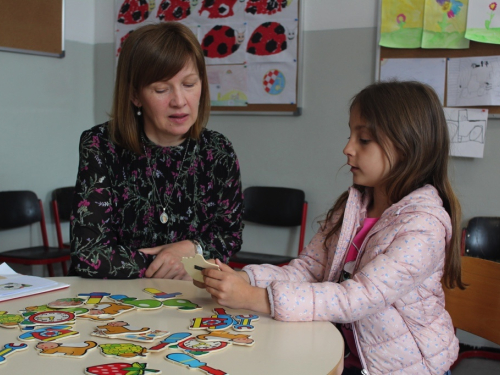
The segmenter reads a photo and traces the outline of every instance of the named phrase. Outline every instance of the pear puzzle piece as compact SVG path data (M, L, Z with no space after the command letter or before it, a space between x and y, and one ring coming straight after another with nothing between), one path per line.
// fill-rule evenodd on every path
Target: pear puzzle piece
M177 364L186 366L190 369L198 369L210 375L227 375L227 373L221 370L215 369L207 365L207 363L199 361L199 360L187 354L183 353L174 353L168 354L165 358L166 360Z
M215 308L214 310L215 314L210 317L198 318L192 319L192 323L189 327L189 329L197 330L198 329L205 329L211 331L228 330L236 321L232 317L232 316L227 314L223 308Z
M181 311L194 311L202 309L202 307L188 300L184 299L169 299L163 301L163 306L167 307L168 308L175 308Z
M246 346L252 346L255 342L250 335L243 334L237 333L238 334L231 333L224 331L214 331L216 332L211 332L207 334L201 334L194 337L199 341L222 341L230 343L235 345Z
M23 333L17 338L22 341L56 341L73 336L78 336L80 332L72 330L72 326L68 325L64 325L60 326L53 326L45 327L34 329L29 332Z
M107 357L118 358L124 358L145 357L148 352L147 348L136 344L128 343L112 343L110 344L101 344L97 346L100 348L102 354Z
M17 344L12 343L8 343L4 345L2 349L0 349L0 365L6 362L6 358L4 358L8 355L10 355L14 352L18 352L27 349L28 345L23 343Z
M97 343L93 341L83 341L85 342L68 343L46 342L38 342L35 347L38 351L39 355L46 356L60 356L78 358L84 357L92 349L97 348Z
M104 364L93 366L88 367L84 370L86 375L134 375L155 374L161 374L161 370L147 369L147 363L133 362L135 363L114 363Z
M9 328L17 328L19 323L25 320L24 316L20 314L10 314L6 312L8 311L0 311L0 327Z
M187 273L195 280L203 283L203 276L201 272L202 270L207 268L211 269L215 269L220 270L219 266L213 263L207 262L201 254L197 254L192 257L183 257L181 260Z
M180 295L182 295L182 293L178 292L169 293L161 291L157 289L153 288L147 288L143 289L143 291L149 294L153 295L154 298L162 300L174 298Z
M168 345L175 344L187 338L192 337L192 334L187 332L177 332L179 333L174 333L163 339L161 342L154 346L149 348L149 352L157 352L165 349Z

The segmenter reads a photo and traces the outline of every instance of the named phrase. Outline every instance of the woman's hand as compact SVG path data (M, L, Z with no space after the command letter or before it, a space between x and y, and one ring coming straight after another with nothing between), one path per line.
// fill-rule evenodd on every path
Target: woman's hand
M190 241L186 240L175 243L149 248L140 249L141 252L148 255L155 255L155 258L146 271L145 277L150 278L158 278L182 280L192 280L190 276L187 274L181 261L182 257L189 257L194 256L196 252L194 244Z
M204 288L211 294L213 299L219 304L230 308L239 309L248 309L259 312L266 313L270 313L270 305L266 289L255 287L250 285L248 275L244 272L239 272L235 271L231 268L217 259L216 264L220 266L220 271L213 269L206 269L202 271L204 278Z

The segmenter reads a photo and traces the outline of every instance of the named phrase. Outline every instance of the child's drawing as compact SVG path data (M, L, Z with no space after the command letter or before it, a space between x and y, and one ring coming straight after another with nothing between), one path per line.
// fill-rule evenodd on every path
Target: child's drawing
M500 44L500 16L498 8L498 3L490 0L469 0L469 6L467 18L467 29L465 35L468 39L484 43Z
M424 23L422 39L422 48L453 48L457 49L464 48L468 48L469 44L469 40L464 37L466 28L468 0L426 0L425 4Z
M382 0L381 32L379 45L392 48L417 48L421 47L422 40L423 22L424 8L425 0Z
M484 109L444 108L446 118L449 130L450 138L450 153L452 156L471 157L483 157L485 138L485 133L487 121L488 111Z

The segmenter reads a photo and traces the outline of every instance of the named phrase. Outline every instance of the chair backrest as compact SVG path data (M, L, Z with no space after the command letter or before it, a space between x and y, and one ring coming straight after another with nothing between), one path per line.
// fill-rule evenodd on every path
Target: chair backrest
M500 217L473 217L468 223L467 227L465 228L464 243L464 247L465 255L500 262Z
M57 210L58 219L62 222L71 220L70 219L72 208L73 198L75 187L73 186L67 186L69 187L64 187L56 189L52 192L52 201L57 203L54 206L54 210Z
M466 256L462 258L462 280L469 285L464 291L458 288L450 289L445 288L445 304L446 310L450 313L454 327L468 332L486 339L500 345L500 263L478 258Z
M279 226L300 226L302 223L305 199L305 195L304 191L298 189L278 187L271 187L253 186L245 189L243 193L244 197L244 209L243 218L244 220L260 224Z
M39 200L36 194L31 191L2 191L0 194L0 229L10 229L29 225L42 221L42 214Z

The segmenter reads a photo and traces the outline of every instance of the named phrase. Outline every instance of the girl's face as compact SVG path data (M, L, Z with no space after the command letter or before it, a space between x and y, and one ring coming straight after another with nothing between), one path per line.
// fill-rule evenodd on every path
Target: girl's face
M351 167L351 171L353 175L353 183L361 186L372 187L377 190L383 187L382 182L384 178L390 170L390 162L380 145L375 140L369 129L366 121L361 117L357 108L353 108L350 114L349 124L350 130L350 136L347 144L343 151L348 159L347 164ZM395 155L395 151L392 143L389 143L389 147L388 151L389 155Z

